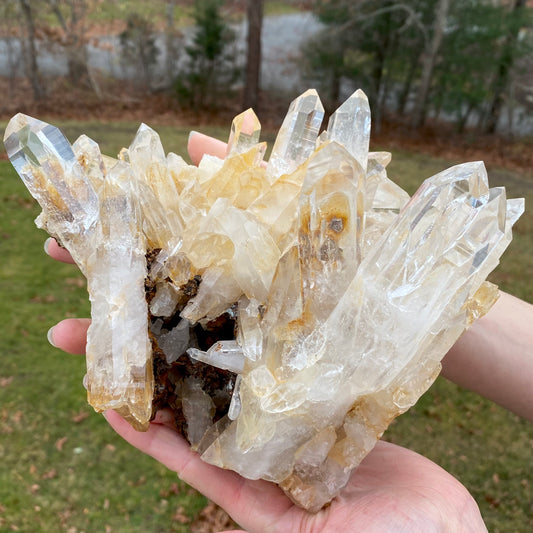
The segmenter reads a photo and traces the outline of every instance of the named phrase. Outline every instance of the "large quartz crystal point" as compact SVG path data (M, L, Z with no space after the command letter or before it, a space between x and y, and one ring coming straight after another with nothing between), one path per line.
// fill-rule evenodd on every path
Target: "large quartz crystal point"
M82 135L72 144L72 149L76 157L83 169L91 185L99 197L101 190L104 184L104 176L107 171L106 166L106 162L100 151L98 144L86 135ZM108 166L113 166L118 161L108 157L106 158Z
M495 291L483 292L482 281L494 265L493 260L501 253L500 244L505 237L505 228L515 219L520 206L506 203L501 190L487 188L484 167L479 163L471 163L451 169L429 179L404 209L390 230L385 234L373 253L364 259L353 282L325 324L326 340L322 348L321 366L329 361L342 366L349 385L331 406L330 420L336 420L335 412L345 419L343 437L333 445L320 432L299 449L293 473L280 484L290 496L307 508L318 509L341 489L345 481L342 473L354 467L369 451L393 418L410 407L434 380L440 369L439 361L469 323L466 310L475 299L486 309L495 301ZM323 460L310 469L308 460L298 460L318 447L325 450Z
M309 89L292 102L278 134L268 163L267 174L271 182L281 176L292 172L311 155L315 148L317 138L324 114L324 109L317 93L314 89Z
M363 261L352 284L326 323L326 329L336 335L326 350L345 361L346 369L353 372L351 382L354 393L363 394L389 385L398 371L411 361L416 347L423 343L452 301L456 308L446 311L452 315L460 314L466 299L478 289L489 268L494 267L493 258L501 249L498 244L505 235L498 226L506 217L506 203L496 203L487 193L482 178L484 168L478 163L470 163L442 173L428 180L402 211L397 220L383 236L379 243ZM345 349L335 349L341 339L346 342L353 338L357 338L360 348L347 359ZM385 366L379 354L386 354L389 361ZM378 337L373 333L381 328L384 334ZM457 292L462 295L462 300L454 298ZM481 226L487 227L487 231L480 231ZM484 272L480 278L476 274L480 271ZM369 357L369 349L376 355Z
M327 318L353 278L360 260L360 244L364 214L362 209L358 209L358 194L362 194L365 177L360 164L341 146L334 142L323 145L313 156L309 162L299 201L299 252L304 311L308 316L320 321Z
M93 231L99 212L98 198L67 140L57 128L46 123L19 113L9 123L5 131L4 142L10 160L32 195L39 203L44 211L40 221L48 231L62 242L70 237L74 246L71 252L75 259L79 259L78 241L83 234Z
M116 410L138 430L146 430L152 414L153 383L151 346L148 335L148 311L143 283L147 276L145 238L139 230L141 223L141 211L133 196L133 183L130 166L119 161L106 176L101 205L101 238L96 244L96 249L89 266L88 287L91 304L92 322L88 332L87 349L87 387L89 403L98 411L110 409Z
M256 357L257 361L261 360L263 365L268 364L271 371L263 367L267 375L271 376L274 381L269 390L273 389L276 382L272 374L282 367L282 359L285 346L290 346L301 337L302 330L306 325L302 319L303 313L302 280L300 273L300 261L298 248L295 244L280 259L271 287L268 298L268 304L263 318L260 323L263 339L263 347L260 359ZM252 385L251 390L260 396L264 395L267 391L263 385L258 385L259 389ZM266 374L261 370L255 369L252 373L257 371L261 376ZM246 375L244 379L250 379ZM246 353L246 346L243 347Z
M167 165L167 159L158 134L151 128L143 123L139 128L135 137L127 152L130 166L132 170L136 189L135 197L145 199L140 204L143 212L144 230L149 243L151 247L170 250L176 245L183 230L184 225L179 215L179 196L175 182L171 177Z
M363 256L378 241L381 236L394 221L401 209L409 201L409 195L400 187L387 177L386 166L390 161L390 153L382 152L374 152L369 155L366 177L364 200L365 210L364 229L361 247Z
M87 383L89 403L97 410L116 409L138 429L146 429L151 415L151 404L153 391L150 347L147 330L147 307L144 291L144 280L146 276L145 245L139 233L140 217L131 191L132 176L128 165L119 162L106 176L103 161L96 143L87 138L80 138L73 148L56 127L20 114L11 120L6 130L5 145L12 162L32 194L38 201L43 210L38 222L68 249L88 281L92 320L87 342Z
M366 172L369 148L371 124L370 109L367 97L363 91L358 89L336 110L329 120L327 130L327 138L332 141L342 144L361 166L364 172Z

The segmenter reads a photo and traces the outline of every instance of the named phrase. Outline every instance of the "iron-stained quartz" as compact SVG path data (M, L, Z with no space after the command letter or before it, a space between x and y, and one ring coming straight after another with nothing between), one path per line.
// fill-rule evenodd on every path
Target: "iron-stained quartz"
M511 239L511 228L523 211L523 200L507 200L503 188L489 189L485 168L481 161L457 165L426 180L412 198L387 177L388 152L369 152L370 114L367 97L358 90L332 116L326 130L319 135L324 110L315 91L309 90L291 104L267 163L258 119L250 109L234 119L225 160L206 155L196 168L174 153L165 154L157 133L143 124L129 148L121 151L117 160L100 154L97 144L82 135L72 147L56 127L20 114L10 120L4 141L12 163L43 210L36 222L67 248L87 278L93 317L87 340L87 385L89 402L98 411L114 408L138 430L146 430L155 411L168 406L175 412L176 425L205 461L252 478L277 482L296 503L314 512L333 499L394 417L411 407L439 374L440 361L464 330L494 304L498 289L485 281Z

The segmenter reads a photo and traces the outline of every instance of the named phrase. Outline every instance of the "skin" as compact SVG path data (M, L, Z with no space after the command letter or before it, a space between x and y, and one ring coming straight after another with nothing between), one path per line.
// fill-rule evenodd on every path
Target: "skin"
M454 532L487 532L476 503L468 492L454 477L426 458L412 451L380 440L352 475L348 484L329 506L314 515L294 505L276 485L262 480L248 480L231 471L223 470L203 462L172 427L172 415L165 411L159 412L146 433L137 432L115 412L107 411L104 415L114 430L137 449L151 456L178 474L180 478L226 510L234 520L250 533L289 532L406 532L413 533ZM481 359L486 363L484 350L488 350L491 361L507 351L505 338L493 348L490 331L502 315L508 315L508 304L517 312L516 319L524 312L523 303L505 294L486 317L476 323L448 355L443 368L448 378L466 386L476 383L481 394L491 397L488 376L473 379ZM84 354L89 319L67 319L54 326L49 333L49 340L55 346L69 353ZM189 154L196 165L204 153L223 157L226 152L226 144L195 132L189 139ZM503 389L495 400L519 412L527 412L531 401L511 401L514 387L506 384L506 379L515 379L517 373L510 371L501 378ZM73 262L68 253L60 247L50 238L44 248L53 259L65 262ZM505 360L514 364L523 357L520 342L515 340L516 355ZM493 368L505 367L507 363L500 363ZM520 326L526 328L526 320Z
M500 297L488 313L473 324L460 338L444 358L442 374L448 379L489 399L528 420L533 422L533 389L530 384L533 373L533 305L500 291Z

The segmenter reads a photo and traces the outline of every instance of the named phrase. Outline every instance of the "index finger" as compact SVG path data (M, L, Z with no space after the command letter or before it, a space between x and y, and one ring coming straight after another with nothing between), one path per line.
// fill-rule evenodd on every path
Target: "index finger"
M75 263L70 254L66 249L60 246L54 238L50 237L45 241L44 246L45 252L52 258L61 262L73 264Z
M224 159L227 153L227 144L224 142L204 134L195 131L191 131L189 136L188 145L188 150L191 160L194 165L198 165L204 154L215 156Z

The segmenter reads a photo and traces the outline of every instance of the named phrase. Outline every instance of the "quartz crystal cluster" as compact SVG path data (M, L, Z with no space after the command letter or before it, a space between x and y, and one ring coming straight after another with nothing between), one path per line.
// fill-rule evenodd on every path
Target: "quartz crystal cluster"
M116 409L138 430L146 430L155 410L168 406L175 412L176 426L206 461L253 479L261 478L278 483L296 503L314 512L333 499L394 417L408 409L438 376L442 357L471 322L488 310L497 297L496 287L484 281L511 239L511 227L523 211L523 200L507 200L504 188L489 188L483 162L458 165L427 179L412 198L387 177L388 152L369 152L370 114L367 97L358 90L332 115L326 129L319 135L324 112L316 91L309 90L291 104L267 163L263 159L266 144L259 142L260 124L251 109L234 118L225 159L205 155L197 168L171 152L166 156L156 132L142 124L130 147L121 151L117 159L102 156L96 143L83 135L71 146L57 128L19 113L9 124L4 141L11 161L43 211L36 222L68 249L88 280L93 322L88 332L86 385L90 404L97 410Z

